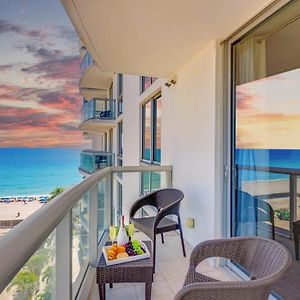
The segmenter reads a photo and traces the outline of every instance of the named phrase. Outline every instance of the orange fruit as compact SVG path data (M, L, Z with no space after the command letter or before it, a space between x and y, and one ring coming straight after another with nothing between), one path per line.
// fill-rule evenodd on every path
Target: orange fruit
M113 257L117 256L116 255L115 250L111 249L107 250L107 255Z
M126 248L123 246L118 246L117 251L118 249L118 253L122 253L126 252Z

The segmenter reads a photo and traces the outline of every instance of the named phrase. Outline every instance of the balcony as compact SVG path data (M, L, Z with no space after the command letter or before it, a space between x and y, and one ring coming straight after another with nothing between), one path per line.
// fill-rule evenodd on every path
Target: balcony
M101 151L85 150L83 150L80 155L80 165L79 169L84 173L92 174L93 173L103 168L111 166L114 164L114 155L115 154Z
M110 224L116 224L120 214L124 214L128 219L128 212L132 202L142 194L157 189L172 186L172 168L168 166L139 166L135 167L107 167L93 174L72 188L61 194L16 226L0 239L1 256L6 258L0 261L0 299L12 299L12 294L16 294L16 285L28 275L34 281L33 292L49 299L86 299L91 300L98 299L98 291L95 282L95 269L101 249L108 237L107 230ZM152 299L172 299L176 292L181 288L189 263L189 256L193 247L186 243L187 258L182 257L179 236L175 232L167 234L164 245L158 239L157 266L152 289ZM107 299L130 299L134 300L143 299L145 287L140 284L115 284L113 289L107 288ZM209 262L205 261L199 266L199 271L209 276L222 281L230 281L237 280L237 276L220 266L213 267ZM294 263L289 275L282 280L287 281L293 278L299 268L298 264ZM151 187L140 181L145 174L152 174L153 182ZM119 207L119 185L122 186L122 200L128 206ZM147 239L142 233L136 233L136 238ZM288 287L283 282L277 286ZM28 296L30 291L22 290ZM150 208L148 214L154 212Z
M81 118L82 122L79 127L82 130L86 132L98 132L105 131L111 128L115 125L115 121L116 115L115 110L116 104L114 99L94 99L89 101L85 101L81 110Z
M88 299L95 277L95 268L101 248L107 239L107 229L110 224L116 224L119 214L123 213L128 217L128 210L122 211L118 210L118 185L122 185L124 199L130 200L129 204L139 197L140 193L141 176L144 172L160 174L157 188L171 187L171 176L172 168L168 166L139 166L137 167L107 167L93 174L75 186L61 194L16 226L0 239L1 255L6 258L0 261L0 298L12 299L13 295L20 294L26 299L31 299L32 295L39 296L43 299ZM24 289L18 283L29 276L33 283L30 290Z
M82 96L86 99L99 98L106 97L109 89L112 83L113 77L113 73L103 72L96 64L92 62L92 58L88 55L87 58L85 56L82 65L82 75L79 84L79 89Z

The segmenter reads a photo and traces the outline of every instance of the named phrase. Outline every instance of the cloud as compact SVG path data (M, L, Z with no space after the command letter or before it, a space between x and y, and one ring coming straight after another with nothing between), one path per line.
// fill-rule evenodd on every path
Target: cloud
M39 30L29 30L17 24L14 24L4 19L0 19L0 34L9 33L13 33L17 34L31 38L43 38L45 37L45 33L43 33Z
M49 61L57 59L63 55L62 51L57 49L52 50L49 48L39 47L35 45L31 44L26 44L28 45L24 45L24 47L28 53L30 53L35 57L41 60L44 60Z
M41 94L46 91L45 89L35 88L26 88L21 86L6 84L0 84L0 103L1 105L1 100L17 100L19 101L32 100L40 97Z
M64 26L56 26L57 30L59 34L58 35L59 37L68 41L75 44L75 43L78 44L78 37L75 31L74 30Z
M0 65L0 72L10 71L14 66L13 64L8 64L4 65Z
M60 124L62 125L58 126L64 130L69 132L70 131L78 131L78 124L74 123L75 124Z
M33 74L38 75L39 79L52 80L77 80L77 84L80 76L80 58L76 55L72 56L64 56L62 57L40 62L32 65L32 66L26 68L22 68L22 71L25 73L33 75Z
M80 111L82 104L82 99L78 90L78 84L80 76L80 55L73 55L79 48L77 35L72 29L65 26L47 26L33 30L10 21L0 18L0 37L3 33L3 40L15 51L19 51L20 56L15 56L15 64L0 65L0 72L3 72L3 79L0 83L0 147L39 147L78 146L86 143L82 136L82 132L78 128L80 120ZM16 76L12 79L5 76L4 72L14 70ZM32 57L28 60L28 54Z

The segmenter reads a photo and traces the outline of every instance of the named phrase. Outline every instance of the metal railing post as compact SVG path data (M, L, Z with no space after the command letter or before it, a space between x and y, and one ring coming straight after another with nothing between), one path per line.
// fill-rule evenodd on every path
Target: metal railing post
M91 100L93 101L93 118L96 118L96 99Z
M90 190L89 195L89 252L90 264L95 267L97 266L98 254L97 248L98 242L98 184L97 184Z
M71 300L72 294L72 233L71 212L69 212L59 224L56 228L56 290L56 299L62 299Z
M293 233L293 222L297 220L297 175L289 175L290 195L289 199L290 211L290 234L291 238L293 236L292 231Z
M113 174L111 171L106 177L105 196L105 204L107 209L106 210L105 218L106 220L106 225L110 226L113 222L113 194L113 187L112 182L113 178Z

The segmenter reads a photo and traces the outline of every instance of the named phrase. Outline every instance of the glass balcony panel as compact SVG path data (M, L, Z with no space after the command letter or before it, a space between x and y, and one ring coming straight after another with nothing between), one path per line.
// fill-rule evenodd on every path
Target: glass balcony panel
M83 106L81 110L82 122L84 122L93 119L110 120L114 120L115 118L115 100L111 99L95 99L88 101L84 100Z
M107 188L107 182L108 178L104 178L99 182L98 187L98 241L102 236L105 230L109 227L110 223L110 210L109 212L110 203L108 203L108 199L110 199Z
M80 65L81 72L83 73L85 70L87 68L94 62L92 56L87 52L83 58Z
M89 195L87 192L82 199L78 201L76 205L72 209L72 294L74 299L84 277L85 272L89 264Z
M56 234L54 230L39 248L31 257L6 288L0 295L0 299L10 299L14 300L21 299L34 299L55 300L56 277L55 279L56 243L55 238Z
M123 172L116 172L113 178L113 209L114 221L115 225L119 225L120 215L124 214L127 219L126 222L128 222L130 208L133 202L138 199L142 196L146 195L159 189L166 188L171 186L170 179L167 172L163 171L131 172L121 171ZM154 207L146 207L145 211L142 210L138 213L142 214L155 212ZM122 177L120 179L119 173L122 173Z
M115 154L106 152L89 150L85 150L81 152L80 165L80 169L88 173L92 173L96 172L96 171L106 167L111 166L114 164L114 155Z

